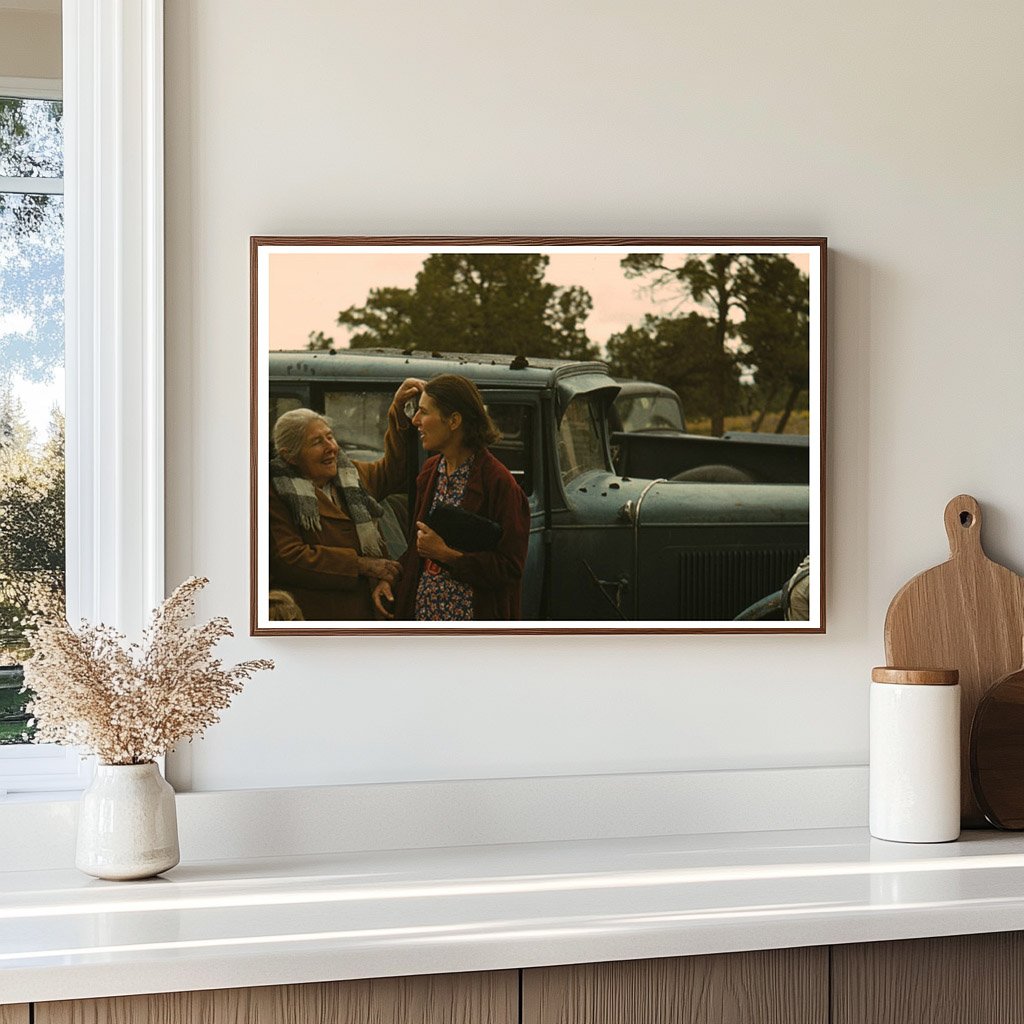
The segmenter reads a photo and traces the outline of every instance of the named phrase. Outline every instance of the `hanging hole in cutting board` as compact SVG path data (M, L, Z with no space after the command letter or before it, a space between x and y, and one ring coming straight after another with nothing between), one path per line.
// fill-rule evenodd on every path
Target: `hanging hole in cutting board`
M971 513L967 511L962 511L959 515L961 525L969 528L973 521L973 517Z

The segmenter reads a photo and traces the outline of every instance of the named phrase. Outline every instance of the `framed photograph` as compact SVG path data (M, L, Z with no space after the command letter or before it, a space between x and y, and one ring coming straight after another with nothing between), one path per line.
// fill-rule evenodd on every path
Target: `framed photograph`
M380 633L820 633L825 631L824 493L826 240L822 238L252 237L251 244L251 628L253 635Z

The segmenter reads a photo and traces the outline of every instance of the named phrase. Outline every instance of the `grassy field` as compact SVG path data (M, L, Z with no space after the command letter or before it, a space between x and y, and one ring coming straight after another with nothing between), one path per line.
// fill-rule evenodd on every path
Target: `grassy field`
M25 742L25 727L23 723L18 723L0 722L0 745L20 744Z
M793 411L786 425L785 434L808 435L810 431L809 414L807 410ZM730 416L725 418L725 431L751 432L757 416ZM710 419L692 421L688 419L686 425L688 431L697 434L710 434ZM761 428L761 433L774 433L776 425L782 416L778 413L771 413L766 416Z

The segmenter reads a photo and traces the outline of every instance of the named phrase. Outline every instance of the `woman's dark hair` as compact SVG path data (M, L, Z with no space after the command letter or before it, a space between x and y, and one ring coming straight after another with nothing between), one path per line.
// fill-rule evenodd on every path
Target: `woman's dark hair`
M462 416L463 438L467 447L475 452L500 440L502 435L488 413L479 390L473 382L460 375L442 374L427 382L424 390L446 417L457 412Z

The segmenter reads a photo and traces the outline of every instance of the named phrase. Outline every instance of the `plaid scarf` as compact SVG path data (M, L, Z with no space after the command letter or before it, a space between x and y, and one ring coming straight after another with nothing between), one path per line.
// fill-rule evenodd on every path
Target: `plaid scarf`
M338 469L334 483L355 526L361 554L365 557L386 558L388 553L377 522L383 514L383 508L363 487L355 466L342 451L338 451ZM275 490L287 506L294 522L308 532L319 533L321 529L316 490L311 480L301 475L296 468L279 457L275 457L270 464L270 477Z

